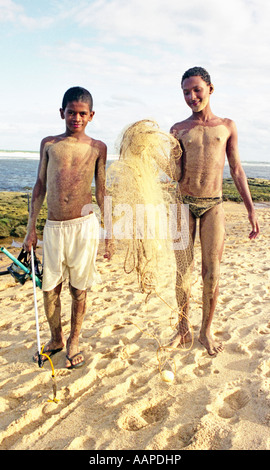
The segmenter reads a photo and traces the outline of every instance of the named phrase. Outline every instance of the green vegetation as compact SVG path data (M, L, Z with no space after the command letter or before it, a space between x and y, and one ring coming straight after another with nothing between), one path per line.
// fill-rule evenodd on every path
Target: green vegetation
M26 233L28 218L28 201L29 205L31 196L26 193L10 192L0 192L0 238L17 237L23 238ZM249 178L248 181L250 189L254 202L270 201L270 181L268 180ZM223 179L223 192L224 200L227 201L241 202L241 199L231 178ZM47 216L47 205L45 201L42 207L37 223L37 232L40 237L42 235L43 229ZM94 197L92 202L95 202Z
M28 218L28 202L30 203L31 196L25 193L11 192L0 192L0 238L14 237L14 238L18 237L23 238L26 233ZM47 216L47 206L45 201L41 210L37 223L37 230L38 236L42 234L43 229Z
M252 178L248 178L248 182L252 197L254 202L270 201L270 181L268 180ZM241 202L242 200L231 177L223 180L223 196L225 201L231 200L229 201Z

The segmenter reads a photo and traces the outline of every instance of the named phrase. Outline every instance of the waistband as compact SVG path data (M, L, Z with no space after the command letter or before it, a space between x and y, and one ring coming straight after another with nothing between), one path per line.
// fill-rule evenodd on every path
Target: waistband
M94 217L95 219L96 217L95 213L93 213L77 218L68 220L58 221L47 219L46 222L46 226L49 227L58 227L73 226L81 224Z
M178 197L180 200L189 202L193 203L197 203L214 202L223 202L223 196L215 197L201 197L186 195L178 195Z

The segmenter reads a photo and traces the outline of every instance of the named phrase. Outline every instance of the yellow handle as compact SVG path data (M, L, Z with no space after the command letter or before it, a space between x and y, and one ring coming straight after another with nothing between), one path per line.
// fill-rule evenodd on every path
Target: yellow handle
M59 401L60 400L56 399L56 387L55 378L54 367L51 358L45 353L43 353L44 346L42 346L40 355L44 356L49 360L52 370L53 388L54 397L53 400L48 399L48 402L53 402L58 403Z

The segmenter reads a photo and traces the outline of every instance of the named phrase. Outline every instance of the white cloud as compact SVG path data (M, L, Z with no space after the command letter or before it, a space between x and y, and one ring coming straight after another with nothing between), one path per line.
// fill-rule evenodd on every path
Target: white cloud
M5 23L11 23L22 28L26 30L34 30L41 29L50 27L55 21L54 17L47 16L47 15L35 18L25 13L25 8L20 4L12 0L0 0L0 22Z
M11 0L0 0L0 21L4 22L15 22L16 20L17 15L21 15L23 11L23 7L17 4Z
M179 4L179 0L172 0L167 4L162 0L128 0L96 0L88 4L84 2L77 3L77 7L70 12L74 20L82 27L91 27L97 30L100 40L109 38L113 40L124 38L137 41L141 39L145 40L162 42L166 44L186 42L191 40L191 45L195 43L197 38L211 42L220 41L229 35L233 35L232 39L240 38L245 33L251 33L254 28L267 27L266 17L269 10L268 2L264 0L255 1L251 0L206 0L202 2L198 0L192 0L188 2Z
M258 67L269 72L269 65L266 60L270 44L270 32L268 24L270 10L269 3L265 0L207 0L203 1L193 0L180 5L178 0L172 0L165 5L163 0L102 0L95 0L90 3L81 1L69 13L82 31L94 32L92 51L93 69L101 67L104 60L104 74L117 74L124 79L135 73L136 79L145 84L154 79L156 84L165 83L172 85L174 74L180 75L188 66L201 65L213 71L216 75L232 76L239 86L245 73L252 77L258 77ZM77 60L89 61L90 47L77 46ZM92 42L90 37L88 43Z

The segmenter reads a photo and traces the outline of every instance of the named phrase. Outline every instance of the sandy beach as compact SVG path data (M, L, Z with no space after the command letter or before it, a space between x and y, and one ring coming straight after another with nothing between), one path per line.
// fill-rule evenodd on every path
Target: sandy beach
M135 273L125 274L123 268L123 244L118 243L116 253L110 262L103 259L103 244L99 249L97 264L102 282L89 291L87 312L81 333L81 348L87 361L84 367L70 371L65 368L65 349L53 357L58 403L47 400L53 398L52 368L47 361L41 369L31 359L37 348L36 330L32 282L28 281L24 286L15 283L11 276L0 276L1 315L0 320L0 450L257 450L270 450L270 252L269 248L270 228L270 208L262 205L257 210L261 231L260 239L250 242L248 238L250 228L244 205L226 201L226 240L221 271L220 295L212 331L223 341L224 351L212 359L198 341L201 318L200 246L197 239L194 284L192 289L191 320L195 341L190 349L179 349L165 354L168 362L175 372L174 382L162 381L157 350L160 342L173 335L170 323L170 310L162 300L152 295L146 304L145 297L140 291ZM49 331L43 308L42 292L38 288L37 293L41 344L49 340ZM63 326L67 336L70 322L70 300L68 286L64 285L62 298ZM164 271L164 291L174 291L174 281ZM2 253L0 259L1 271L10 264L9 259ZM17 258L20 249L7 247Z

